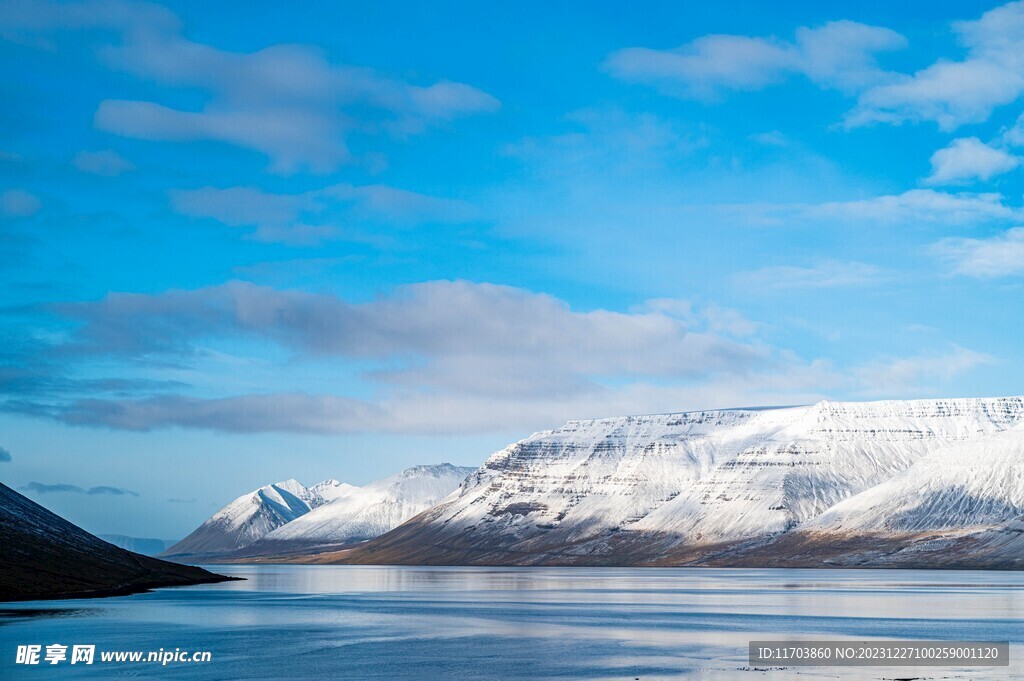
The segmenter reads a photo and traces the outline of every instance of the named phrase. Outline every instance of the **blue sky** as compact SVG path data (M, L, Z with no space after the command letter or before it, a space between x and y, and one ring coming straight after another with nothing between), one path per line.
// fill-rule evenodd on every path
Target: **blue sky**
M311 483L330 476L360 485L418 462L475 465L507 442L572 418L810 401L1020 394L1024 372L1019 343L1024 247L1021 159L1024 155L1024 5L1017 3L668 3L435 3L167 4L88 2L0 2L0 334L0 468L3 480L93 531L178 538L234 495L289 476Z

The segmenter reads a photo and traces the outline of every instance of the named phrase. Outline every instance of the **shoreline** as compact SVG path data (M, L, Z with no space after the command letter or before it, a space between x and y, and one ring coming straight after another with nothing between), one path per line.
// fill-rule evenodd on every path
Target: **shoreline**
M64 600L102 598L125 596L151 592L157 589L183 587L233 581L245 581L246 578L221 575L210 573L210 577L199 577L194 579L173 581L165 580L146 581L101 589L83 591L28 594L20 594L10 597L0 595L0 605L7 603L17 603L29 601Z

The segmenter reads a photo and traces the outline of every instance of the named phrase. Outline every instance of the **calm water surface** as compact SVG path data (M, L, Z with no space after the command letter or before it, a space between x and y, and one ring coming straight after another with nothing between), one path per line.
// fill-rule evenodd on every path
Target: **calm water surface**
M0 679L88 678L279 679L702 679L1024 679L1024 573L850 570L463 568L244 565L215 567L218 572L244 577L248 581L173 589L121 598L0 604ZM982 669L910 668L803 668L751 670L746 667L747 643L751 638L834 639L897 638L1011 641L1011 667ZM28 667L14 664L17 644L95 644L98 650L209 650L213 659L208 663L100 663L88 666L63 664Z

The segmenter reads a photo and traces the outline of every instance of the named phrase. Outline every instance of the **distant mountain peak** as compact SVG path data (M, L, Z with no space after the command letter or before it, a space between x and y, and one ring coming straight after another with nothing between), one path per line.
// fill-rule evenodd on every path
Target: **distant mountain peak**
M309 488L310 492L316 497L316 501L313 505L314 508L340 497L347 496L359 487L333 479L329 479L318 483Z
M274 530L245 550L248 555L261 555L320 550L328 546L338 546L373 538L394 528L419 513L426 510L452 493L476 469L443 464L412 466L396 474L355 489L350 495L336 499L297 519Z
M207 559L235 554L268 538L279 544L284 540L298 544L308 535L310 546L318 545L327 536L332 543L367 539L389 530L448 495L475 469L456 467L448 463L413 466L386 478L359 487L331 478L307 487L292 479L266 485L239 497L218 511L187 537L165 551L162 555L173 558ZM333 525L331 532L317 527L320 521ZM311 515L309 522L294 526L298 520ZM291 527L288 533L274 534L286 527ZM346 524L348 531L339 531L340 524ZM346 523L339 523L342 515Z
M249 545L273 530L309 512L314 506L324 503L324 499L293 479L263 486L237 498L218 511L193 532L161 554L168 557L217 555Z

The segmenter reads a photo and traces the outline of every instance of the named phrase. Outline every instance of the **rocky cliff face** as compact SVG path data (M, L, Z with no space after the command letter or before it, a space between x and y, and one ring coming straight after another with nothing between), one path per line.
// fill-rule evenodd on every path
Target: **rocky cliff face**
M628 565L649 564L935 564L1008 566L1024 560L1024 548L1014 530L1024 512L1020 483L1024 452L1024 398L858 403L823 402L813 406L764 410L728 410L570 422L560 429L536 434L496 453L464 483L459 493L390 533L331 559L351 562ZM980 545L988 542L1006 545L983 560ZM929 490L921 504L905 501L914 490ZM931 542L944 542L945 552L925 551Z

